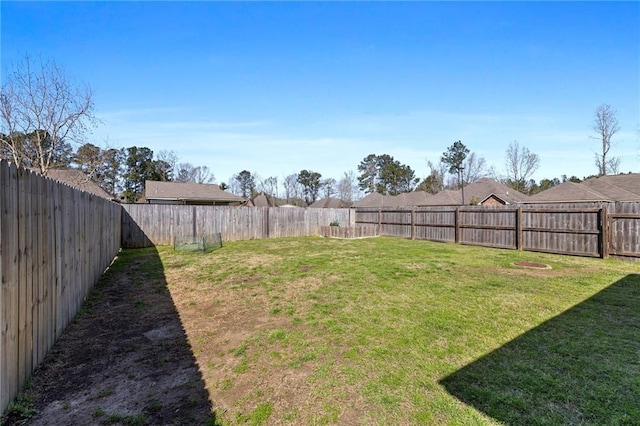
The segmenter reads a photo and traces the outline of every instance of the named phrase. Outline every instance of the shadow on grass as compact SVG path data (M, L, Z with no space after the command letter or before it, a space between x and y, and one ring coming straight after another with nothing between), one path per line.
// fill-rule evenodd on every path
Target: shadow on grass
M455 397L498 421L511 425L534 424L637 424L640 420L640 275L632 274L618 281L590 298L511 341L503 346L441 380L441 384Z
M42 364L32 377L30 385L23 393L25 399L31 401L37 413L31 420L30 424L175 424L213 425L217 423L203 379L166 282L162 263L156 249L152 248L122 250L111 266L93 289L77 316L60 337ZM7 424L17 423L21 419L8 417Z

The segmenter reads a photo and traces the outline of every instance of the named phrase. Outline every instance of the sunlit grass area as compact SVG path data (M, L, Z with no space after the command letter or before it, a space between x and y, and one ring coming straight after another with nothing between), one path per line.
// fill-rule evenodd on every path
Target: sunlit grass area
M631 423L640 417L640 328L640 280L638 263L563 256L389 238L354 240L303 238L228 243L213 253L174 253L170 247L158 249L167 282L218 417L224 424L466 424ZM545 263L552 269L530 269L513 265L518 261Z

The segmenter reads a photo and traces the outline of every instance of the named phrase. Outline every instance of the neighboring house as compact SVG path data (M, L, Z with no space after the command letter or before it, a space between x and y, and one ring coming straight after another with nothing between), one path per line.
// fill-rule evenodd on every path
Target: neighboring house
M365 196L353 204L353 207L364 207L371 208L375 207L377 208L382 207L383 201L383 196L378 193L370 193Z
M472 183L464 186L464 205L471 205L497 206L521 203L530 197L505 185L488 178L482 178ZM447 206L462 205L462 190L445 190L428 199L428 205L435 206Z
M325 198L318 200L307 207L312 208L349 208L350 204L342 200L329 197L325 197Z
M633 201L640 201L640 173L630 173L618 175L594 177L583 181L582 184L609 197L618 202Z
M413 192L403 193L393 196L387 196L376 193L370 193L352 205L355 207L383 208L392 207L403 207L422 206L427 205L427 201L433 196L425 191L415 191Z
M396 196L383 196L379 194L370 194L354 204L355 207L410 207L433 206L457 206L462 205L462 190L444 190L434 195L421 191L403 193ZM479 205L492 206L516 204L528 199L526 195L512 189L500 183L487 178L482 178L477 181L464 187L464 205Z
M271 199L264 194L261 194L257 196L252 200L250 200L250 206L257 207L271 207L275 206L272 199Z
M251 207L299 207L298 205L287 203L286 199L279 198L264 194L258 194L255 198L247 200L246 206ZM297 200L293 200L294 202Z
M424 206L428 205L428 201L433 195L428 193L424 191L414 191L412 192L402 193L395 196L387 196L388 201L387 204L393 204L399 207Z
M526 203L587 203L610 202L640 202L640 174L628 174L626 175L604 176L588 179L580 183L576 183L568 181L550 188L544 191L530 197Z
M603 194L590 188L583 184L567 181L531 196L525 203L580 203L603 202L609 202L613 201Z
M169 182L149 181L145 181L145 192L144 196L148 203L153 204L175 204L198 205L233 205L238 206L243 204L247 201L243 198L222 190L218 185L212 184L184 183Z
M460 190L452 190L446 189L434 195L429 199L427 205L430 206L456 206L462 204L462 198Z
M110 195L81 170L75 169L48 169L46 177L68 185L72 187L112 201L116 199ZM38 170L31 169L35 172L38 173Z

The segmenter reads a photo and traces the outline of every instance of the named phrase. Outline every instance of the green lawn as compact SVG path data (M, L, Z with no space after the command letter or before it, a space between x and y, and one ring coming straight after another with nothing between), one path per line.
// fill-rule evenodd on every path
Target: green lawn
M166 281L219 418L226 424L558 424L639 424L640 408L640 264L381 237L359 240L308 238L234 242L208 254L175 253L169 248L158 249ZM515 261L546 263L553 269L537 270L514 266Z

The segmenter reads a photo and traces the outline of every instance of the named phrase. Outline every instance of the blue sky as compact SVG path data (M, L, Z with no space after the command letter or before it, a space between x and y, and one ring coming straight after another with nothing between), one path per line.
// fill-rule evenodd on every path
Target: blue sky
M246 169L264 178L285 176L307 168L338 180L348 170L356 172L359 162L369 154L389 154L412 167L420 178L427 176L427 160L437 162L448 146L458 139L501 172L508 144L515 140L540 156L540 167L534 179L576 175L580 177L597 173L593 158L599 144L590 137L594 111L603 102L616 108L621 129L614 139L611 155L622 157L621 172L640 172L640 2L299 2L1 2L1 69L3 73L27 54L54 59L70 78L89 84L95 92L96 111L103 124L89 137L92 143L117 147L146 146L155 151L174 150L182 162L209 166L219 183Z

